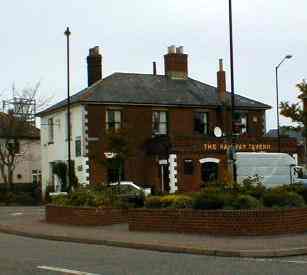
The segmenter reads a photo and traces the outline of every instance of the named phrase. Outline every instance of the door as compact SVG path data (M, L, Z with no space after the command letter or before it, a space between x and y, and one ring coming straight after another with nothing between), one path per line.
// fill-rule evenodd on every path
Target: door
M218 180L219 162L215 161L204 161L206 162L201 162L201 178L204 183L216 182Z

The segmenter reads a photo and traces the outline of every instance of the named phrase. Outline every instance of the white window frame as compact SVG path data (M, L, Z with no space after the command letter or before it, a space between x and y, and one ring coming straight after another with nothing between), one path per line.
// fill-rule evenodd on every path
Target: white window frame
M117 130L121 128L122 128L122 111L120 110L114 110L110 109L106 111L106 128L107 130L112 129ZM114 120L112 121L110 121L111 115L111 113L115 114L113 116ZM110 125L113 124L112 126Z
M168 135L169 120L168 117L168 111L157 110L153 110L152 113L152 132L153 136L166 135ZM156 122L156 117L159 120L157 121Z

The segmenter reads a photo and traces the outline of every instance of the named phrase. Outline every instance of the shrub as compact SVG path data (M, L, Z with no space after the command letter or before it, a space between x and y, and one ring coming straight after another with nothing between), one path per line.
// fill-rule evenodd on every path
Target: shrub
M234 209L253 209L260 208L261 206L261 204L259 200L258 200L254 197L250 195L246 195L242 194L244 195L240 195L233 200L232 205Z
M150 196L145 199L145 207L148 208L161 208L162 206L161 200L159 196Z
M59 195L51 197L51 201L52 203L57 205L60 206L68 206L68 202L67 195Z
M263 197L263 202L264 206L269 207L275 207L273 208L280 207L303 207L305 204L303 197L298 194L294 192L289 192L285 190L281 190L280 188L276 189L273 189L267 192Z
M170 207L173 203L177 195L164 195L166 196L161 196L160 199L161 203L161 207L165 208Z
M90 192L89 190L79 190L69 194L68 199L68 204L71 206L81 206L96 207L96 202L94 194L94 192Z
M17 205L17 203L16 194L12 192L6 192L3 197L3 199L6 205Z
M31 194L24 192L20 192L22 193L18 193L14 195L15 203L19 205L29 206L34 205L36 204L35 200Z
M182 195L178 195L177 197L176 195L171 205L172 208L178 208L176 209L187 208L191 208L192 206L192 198L190 196Z
M249 195L258 199L259 199L263 196L266 191L266 187L261 184L251 185L246 185L242 184L244 185L239 188L239 193L242 194Z
M222 192L212 192L204 193L206 192L202 192L195 195L194 196L192 202L192 207L195 209L222 209L224 205L224 201L225 197Z

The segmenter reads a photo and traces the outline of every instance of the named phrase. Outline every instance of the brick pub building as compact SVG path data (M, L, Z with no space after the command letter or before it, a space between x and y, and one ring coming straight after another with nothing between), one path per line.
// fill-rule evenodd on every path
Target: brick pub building
M116 73L102 79L102 57L97 46L91 50L87 58L88 66L88 87L71 97L72 107L79 105L84 108L84 119L80 122L80 127L85 127L83 143L85 149L82 154L86 159L86 170L88 183L105 183L112 180L112 174L102 163L105 157L104 153L111 151L105 146L104 137L108 128L127 128L133 138L135 146L135 155L124 162L124 179L142 186L149 186L158 191L169 189L169 158L171 154L176 156L177 183L173 190L186 191L198 191L202 185L214 180L224 180L228 173L227 154L231 125L230 93L226 92L226 78L221 59L217 76L217 87L211 86L188 77L188 55L183 52L183 48L171 46L164 56L165 70L165 75L157 75L155 65L152 74ZM265 112L272 107L262 103L236 94L235 99L235 115L238 134L237 147L239 151L256 151L276 152L278 145L277 139L265 137ZM297 153L296 139L282 138L281 147L283 152L292 153ZM41 113L41 117L54 115L57 111L65 109L66 101L62 101ZM214 134L214 129L220 129L222 136Z

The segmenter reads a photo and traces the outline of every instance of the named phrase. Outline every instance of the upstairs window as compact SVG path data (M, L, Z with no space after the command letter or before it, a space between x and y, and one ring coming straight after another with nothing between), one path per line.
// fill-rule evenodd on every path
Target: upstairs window
M108 110L106 113L106 128L107 130L112 129L117 130L121 128L121 124L122 112L118 110Z
M54 141L54 121L53 121L54 119L53 118L49 118L48 121L48 143L53 143Z
M248 131L248 117L247 113L241 113L240 119L241 127L241 134L246 134Z
M203 134L207 135L208 133L208 113L204 112L195 112L194 115L194 132L201 134Z
M81 155L81 137L79 136L80 137L76 137L75 140L75 155L76 157L80 157Z
M167 112L165 111L153 111L152 118L152 123L153 135L167 135L168 131L168 119Z

